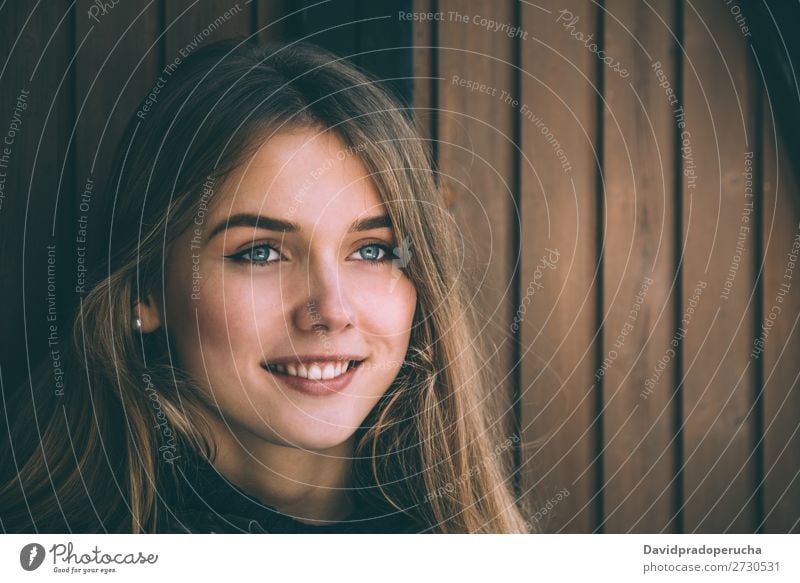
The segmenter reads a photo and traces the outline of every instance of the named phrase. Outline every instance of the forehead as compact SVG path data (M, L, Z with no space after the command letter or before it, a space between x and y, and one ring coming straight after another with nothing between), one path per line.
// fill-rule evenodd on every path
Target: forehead
M350 147L333 132L320 132L315 129L281 133L269 139L228 178L212 215L219 219L237 213L263 214L300 224L319 225L323 217L328 225L338 219L348 223L361 214L379 212L382 201L369 173L358 155L358 147Z

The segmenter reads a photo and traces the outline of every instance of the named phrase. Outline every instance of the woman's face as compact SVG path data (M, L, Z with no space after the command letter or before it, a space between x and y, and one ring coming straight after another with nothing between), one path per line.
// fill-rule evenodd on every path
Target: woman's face
M250 162L231 175L207 209L200 206L193 225L170 249L166 264L165 304L159 311L178 361L217 405L220 416L235 435L248 434L274 443L313 450L328 449L349 439L396 377L407 352L417 292L392 255L398 245L380 198L359 157L334 134L306 131L280 134L267 142Z

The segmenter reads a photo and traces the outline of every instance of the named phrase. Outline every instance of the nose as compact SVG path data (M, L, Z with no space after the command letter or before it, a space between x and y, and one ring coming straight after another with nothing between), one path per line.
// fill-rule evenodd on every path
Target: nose
M311 332L321 330L332 332L346 329L354 326L354 313L348 301L345 286L341 280L339 270L336 265L309 264L305 285L305 293L298 294L299 301L293 311L293 320L298 329Z

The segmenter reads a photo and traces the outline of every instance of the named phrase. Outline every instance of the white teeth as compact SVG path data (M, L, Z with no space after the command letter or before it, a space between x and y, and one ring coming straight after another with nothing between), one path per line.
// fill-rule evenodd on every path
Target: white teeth
M322 370L321 374L321 378L326 380L331 379L335 376L335 369L334 364L328 362Z
M297 376L314 380L327 380L335 378L345 373L353 366L355 361L338 361L332 362L323 362L311 363L307 366L304 364L275 364L267 367L274 371L291 376Z

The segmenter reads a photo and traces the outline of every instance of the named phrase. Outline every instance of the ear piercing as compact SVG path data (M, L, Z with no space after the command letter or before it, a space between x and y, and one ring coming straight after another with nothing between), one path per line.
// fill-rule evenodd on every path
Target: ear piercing
M137 317L134 321L134 325L135 329L140 330L141 330L142 326L142 321L141 319Z

